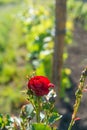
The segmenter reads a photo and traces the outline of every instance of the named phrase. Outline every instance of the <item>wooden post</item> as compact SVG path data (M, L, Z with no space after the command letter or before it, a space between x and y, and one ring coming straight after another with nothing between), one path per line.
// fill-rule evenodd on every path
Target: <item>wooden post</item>
M65 34L66 18L66 0L56 0L55 7L56 5L55 12L55 40L54 47L53 62L53 68L52 77L53 83L54 83L56 87L56 92L58 96L59 94L59 92L61 88L61 74L63 63L63 56L64 40Z

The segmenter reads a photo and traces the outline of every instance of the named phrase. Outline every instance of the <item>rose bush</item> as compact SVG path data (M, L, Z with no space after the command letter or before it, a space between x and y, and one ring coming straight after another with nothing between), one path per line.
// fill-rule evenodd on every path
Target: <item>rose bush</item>
M9 115L5 116L1 114L0 115L0 130L58 130L57 125L55 125L55 122L61 119L62 117L63 116L59 114L55 107L55 100L56 94L54 90L52 89L54 86L47 77L41 76L34 76L29 79L28 78L28 82L27 97L28 103L22 107L19 117L12 116L10 117ZM85 82L87 75L87 67L82 73L81 75L80 82L78 86L78 88L75 94L76 96L76 100L73 109L74 109L73 112L71 121L68 128L66 129L71 130L76 121L80 119L77 115L78 109L81 102L82 96L83 96L83 92L86 91L87 93L87 88L85 88Z
M48 94L49 93L49 89L55 86L51 83L50 84L50 80L46 77L42 76L33 76L35 77L30 78L28 82L28 89L32 91L36 96L43 96Z

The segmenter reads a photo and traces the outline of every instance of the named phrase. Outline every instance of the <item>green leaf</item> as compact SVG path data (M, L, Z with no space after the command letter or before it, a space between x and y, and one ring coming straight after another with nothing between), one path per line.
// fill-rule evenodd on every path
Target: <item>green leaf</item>
M25 108L27 114L30 115L32 114L30 113L32 113L34 109L32 105L33 104L27 104Z
M25 105L23 109L21 111L20 117L25 119L26 118L33 118L34 116L34 109L32 105L33 104L29 104Z
M62 118L62 115L60 115L57 113L52 113L52 115L49 119L49 123L52 124L56 122L57 121Z
M40 123L36 124L38 123L36 123L32 125L32 130L51 130L50 126Z
M6 117L7 121L6 122L7 127L8 125L9 127L12 122L11 118L8 114Z

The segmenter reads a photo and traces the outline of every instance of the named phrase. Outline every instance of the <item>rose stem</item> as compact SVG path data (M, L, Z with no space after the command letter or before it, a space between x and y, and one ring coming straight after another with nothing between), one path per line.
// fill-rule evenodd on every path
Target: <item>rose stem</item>
M87 75L87 68L85 69L84 70L81 75L80 82L78 86L78 88L75 94L76 96L76 100L74 106L74 110L72 116L71 122L70 122L68 130L72 130L72 126L74 125L77 112L78 112L78 109L80 105L82 97L82 95L84 88L85 79Z
M40 97L36 97L37 99L37 106L36 113L36 117L37 123L40 123Z

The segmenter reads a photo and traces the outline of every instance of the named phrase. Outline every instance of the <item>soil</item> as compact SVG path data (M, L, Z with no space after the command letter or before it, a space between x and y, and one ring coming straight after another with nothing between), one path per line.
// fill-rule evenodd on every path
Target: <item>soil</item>
M71 119L71 117L73 110L73 105L75 101L75 92L77 88L77 86L79 82L79 80L81 73L85 66L87 66L87 31L84 30L80 27L75 25L75 28L73 34L74 39L72 45L68 47L68 52L69 56L66 62L66 66L71 69L72 72L70 76L70 79L72 83L72 85L70 89L66 90L67 96L69 97L70 101L69 103L65 103L65 102L61 100L62 104L62 108L65 110L63 114L64 114L59 126L59 130L67 130L68 128L69 123ZM77 117L78 117L82 118L74 123L76 124L74 125L72 130L87 130L87 92L85 92L84 91L83 96L80 107L78 112Z

